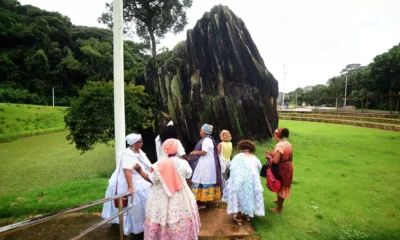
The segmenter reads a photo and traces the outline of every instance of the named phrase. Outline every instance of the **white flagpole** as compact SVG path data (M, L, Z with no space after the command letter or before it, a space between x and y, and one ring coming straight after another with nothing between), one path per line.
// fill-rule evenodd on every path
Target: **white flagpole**
M113 48L114 66L114 116L115 138L115 143L116 165L119 165L118 158L119 153L125 149L125 120L124 87L124 72L123 49L123 0L114 0L113 9L114 16L113 23L113 35L114 43L113 41L114 50Z

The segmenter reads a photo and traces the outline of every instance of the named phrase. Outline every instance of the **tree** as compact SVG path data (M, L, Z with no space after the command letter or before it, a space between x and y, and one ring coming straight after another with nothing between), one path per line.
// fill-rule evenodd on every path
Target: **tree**
M80 89L82 89L88 79L95 80L108 80L112 78L113 69L112 60L112 44L113 36L111 30L81 26L73 26L68 17L55 12L48 12L29 5L21 5L17 0L0 0L0 36L1 40L0 55L0 89L2 93L1 97L2 101L35 104L47 104L51 103L52 88L54 88L56 105L68 106L72 98L77 97ZM148 58L144 53L147 46L129 41L124 41L125 74L127 82L143 83L145 64Z
M76 100L72 102L71 106L67 111L65 118L66 125L70 132L67 137L70 142L75 144L77 149L85 152L93 148L96 143L110 144L114 137L114 116L113 93L113 82L98 81L96 82L89 81L85 87L79 92L79 96ZM153 117L151 109L151 101L148 95L144 91L144 86L135 86L131 84L125 84L125 98L126 132L140 132L152 126Z
M341 74L346 74L353 73L361 71L364 67L359 64L348 64L341 72Z
M186 8L187 9L191 7L193 0L123 0L125 31L126 33L135 32L140 38L144 40L146 44L151 44L152 57L156 56L157 51L156 46L157 42L156 37L159 39L163 38L165 34L171 31L175 34L181 32L187 24ZM98 20L101 23L105 24L111 29L113 25L113 5L106 2L106 12L104 12ZM131 26L135 24L135 30L134 32Z
M387 94L390 90L394 92L400 92L400 44L392 48L387 52L382 54L375 57L373 63L370 64L370 76L374 81L376 85L375 87L382 93Z

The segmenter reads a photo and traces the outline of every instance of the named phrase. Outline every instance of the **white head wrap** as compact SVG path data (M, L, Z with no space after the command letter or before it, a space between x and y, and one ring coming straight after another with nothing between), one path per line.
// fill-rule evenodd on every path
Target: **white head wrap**
M167 126L173 126L173 121L169 121L171 122L168 122Z
M142 137L141 134L138 134L132 133L128 135L127 135L125 139L126 139L127 144L130 146L134 144L139 141Z

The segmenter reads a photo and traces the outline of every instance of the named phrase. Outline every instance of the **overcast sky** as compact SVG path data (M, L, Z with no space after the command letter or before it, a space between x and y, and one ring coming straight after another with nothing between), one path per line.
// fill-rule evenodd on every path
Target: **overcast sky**
M197 20L201 18L204 12L210 10L214 5L221 4L226 5L244 21L267 67L279 82L280 90L282 92L283 65L286 64L285 87L285 92L293 90L297 87L319 84L325 84L329 78L339 74L342 69L349 63L360 63L365 66L372 61L373 57L386 51L395 45L400 44L400 0L274 0L194 0L192 8L188 10L189 23L186 29L193 28ZM96 21L104 10L106 0L18 0L23 4L30 4L49 11L56 11L68 16L74 25L104 27ZM171 49L180 41L186 39L186 30L178 35L169 35L162 41L159 47L165 46Z

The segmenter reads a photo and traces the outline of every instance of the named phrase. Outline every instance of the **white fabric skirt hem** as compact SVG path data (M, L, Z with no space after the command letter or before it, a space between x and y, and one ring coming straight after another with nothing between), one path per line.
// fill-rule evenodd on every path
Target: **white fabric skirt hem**
M128 214L124 216L124 235L128 235L132 233L137 234L144 232L145 212L145 206L150 193L150 187L140 191L134 192L133 205ZM110 201L105 203L104 202L102 213L102 218L106 219L117 213L118 209L114 205L114 201ZM106 192L106 198L110 197L115 196L115 191L114 187L109 186ZM119 217L113 219L110 223L119 224Z

